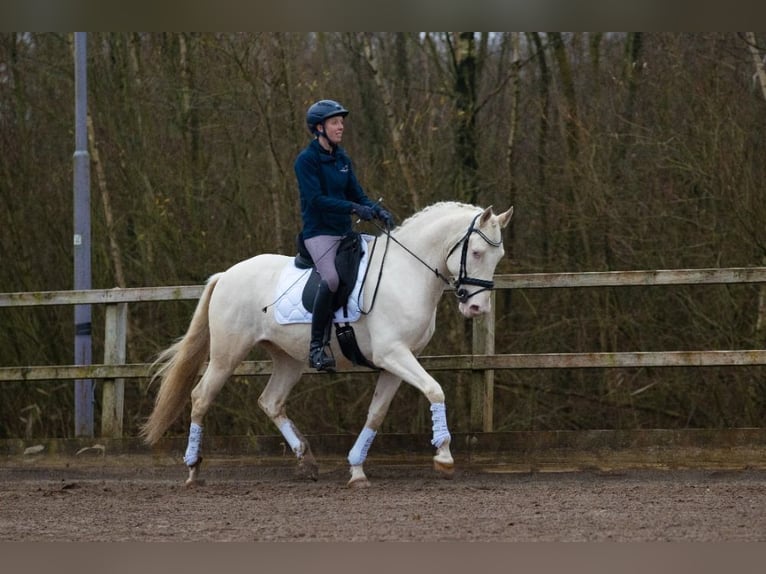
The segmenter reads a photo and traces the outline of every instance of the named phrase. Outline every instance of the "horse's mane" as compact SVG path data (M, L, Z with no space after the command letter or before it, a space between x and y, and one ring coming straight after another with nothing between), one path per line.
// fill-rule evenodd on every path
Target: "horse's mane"
M478 210L477 206L455 201L441 201L428 206L405 219L400 225L401 228L405 228L418 221L421 218L432 214L435 212L458 209L469 209L473 211Z

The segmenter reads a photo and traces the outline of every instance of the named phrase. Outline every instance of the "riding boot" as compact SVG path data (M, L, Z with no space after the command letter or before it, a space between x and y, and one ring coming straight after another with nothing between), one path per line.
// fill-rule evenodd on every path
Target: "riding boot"
M309 366L320 371L334 371L336 364L334 358L325 354L325 347L329 341L328 328L334 312L333 305L334 293L330 290L326 281L321 281L315 297L312 314L311 337L309 356Z

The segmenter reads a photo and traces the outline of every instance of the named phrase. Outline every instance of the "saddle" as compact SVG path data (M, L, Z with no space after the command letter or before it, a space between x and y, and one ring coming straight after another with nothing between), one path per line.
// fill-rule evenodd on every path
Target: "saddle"
M361 234L354 232L342 238L336 254L335 265L340 281L333 300L335 310L347 306L349 297L357 280L360 263L364 253L362 247L362 239ZM295 266L300 269L312 269L302 295L302 302L305 308L310 311L313 306L315 295L321 281L321 277L315 267L313 260L306 247L300 232L296 238L297 255L294 260Z
M365 253L362 244L365 240L360 233L352 232L342 238L336 254L335 263L339 278L339 286L333 299L334 309L344 309L344 316L349 317L348 308L349 298L357 284L360 264ZM299 269L312 269L301 296L302 303L305 309L309 311L313 308L313 302L321 281L321 277L315 267L313 260L306 247L300 232L296 237L297 254L294 259L294 265ZM349 322L342 323L335 322L336 336L344 356L355 364L377 369L363 354L358 346L353 328Z

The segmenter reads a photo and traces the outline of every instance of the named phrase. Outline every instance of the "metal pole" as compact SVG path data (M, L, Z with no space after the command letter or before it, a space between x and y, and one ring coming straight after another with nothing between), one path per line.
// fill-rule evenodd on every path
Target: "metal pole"
M79 290L91 289L90 172L90 162L87 140L87 51L86 32L74 32L75 85L75 150L73 159L74 169L74 289ZM75 437L94 437L94 385L91 379L75 380ZM88 365L92 364L91 317L91 304L75 305L74 317L75 329L75 338L74 365Z

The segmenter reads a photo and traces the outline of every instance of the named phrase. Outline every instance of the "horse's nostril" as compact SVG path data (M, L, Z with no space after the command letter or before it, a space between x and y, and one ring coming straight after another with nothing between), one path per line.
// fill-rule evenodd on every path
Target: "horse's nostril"
M481 309L479 305L473 304L470 307L470 311L474 314L479 314L481 311Z

